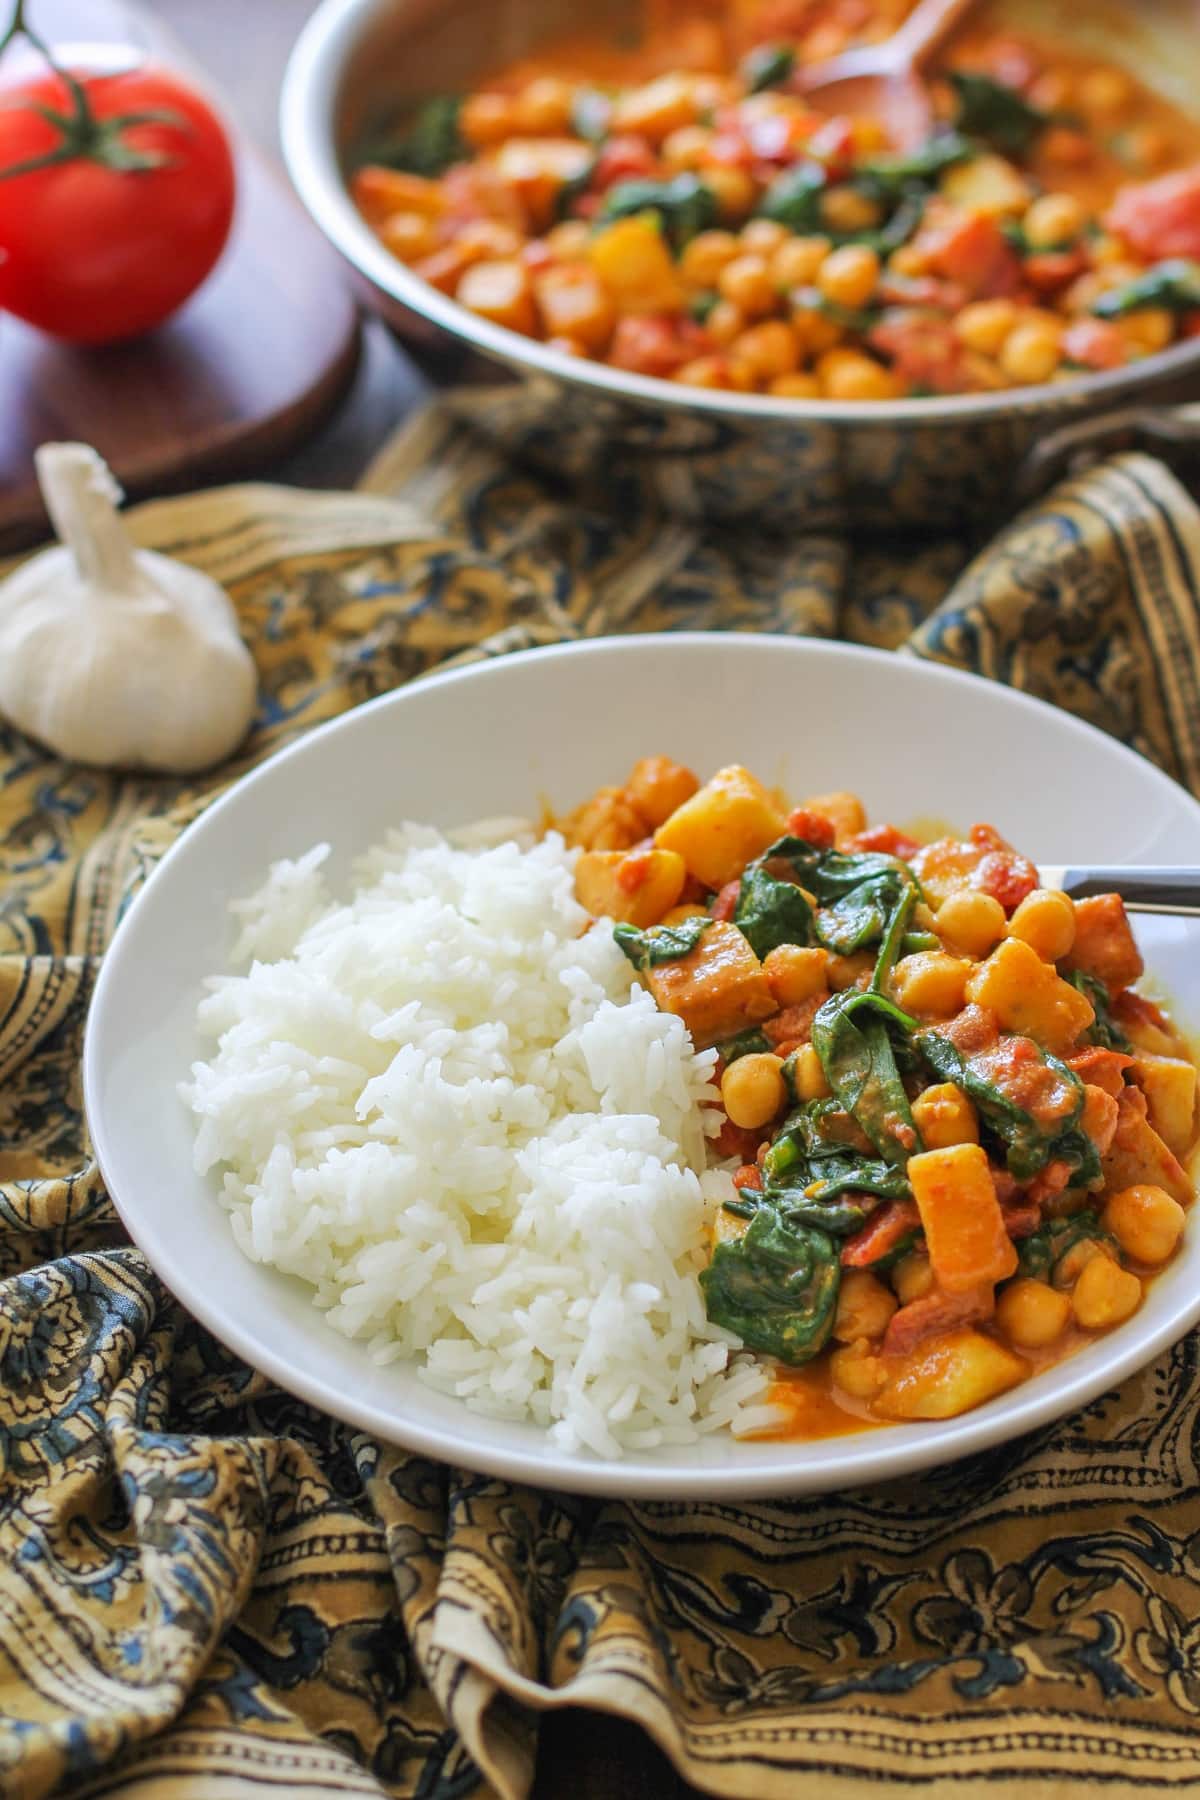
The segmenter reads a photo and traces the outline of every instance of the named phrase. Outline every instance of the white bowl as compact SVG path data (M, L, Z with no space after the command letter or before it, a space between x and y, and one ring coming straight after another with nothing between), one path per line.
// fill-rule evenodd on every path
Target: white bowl
M1072 717L1010 690L930 664L842 645L769 637L681 634L598 640L499 659L424 680L336 719L261 766L210 808L161 862L119 927L95 988L84 1053L85 1105L99 1166L127 1228L171 1291L226 1344L285 1388L355 1425L439 1459L543 1485L619 1496L735 1498L820 1491L894 1476L986 1448L1065 1414L1120 1381L1175 1341L1200 1317L1200 1231L1193 1229L1133 1320L1010 1393L957 1420L896 1426L818 1442L736 1442L727 1435L614 1462L556 1451L539 1427L489 1420L428 1389L409 1366L380 1367L318 1318L301 1283L247 1261L237 1249L211 1183L191 1171L192 1121L174 1091L199 1049L193 1020L203 978L226 965L232 936L225 903L254 889L271 861L329 839L334 880L360 850L405 816L450 827L487 815L534 812L544 798L562 809L624 775L638 755L664 751L705 772L736 759L797 795L841 786L861 792L874 819L992 822L1029 855L1049 861L1200 863L1200 805L1147 761ZM1147 916L1137 926L1150 971L1185 1025L1200 1021L1200 924Z

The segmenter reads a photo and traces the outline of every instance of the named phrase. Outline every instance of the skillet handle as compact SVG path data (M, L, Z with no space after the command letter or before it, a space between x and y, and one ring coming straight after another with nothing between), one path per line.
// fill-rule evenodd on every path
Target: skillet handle
M1077 459L1092 461L1116 449L1142 448L1160 457L1188 486L1200 486L1200 401L1169 407L1127 407L1088 417L1049 433L1028 452L1016 471L1015 495L1020 504L1031 500L1068 472Z

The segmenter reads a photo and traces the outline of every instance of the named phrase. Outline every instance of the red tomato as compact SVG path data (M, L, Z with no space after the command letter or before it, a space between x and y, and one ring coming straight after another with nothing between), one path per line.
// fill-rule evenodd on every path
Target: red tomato
M67 82L53 70L0 79L0 306L57 337L93 344L134 337L158 325L182 304L212 269L225 243L232 219L235 185L233 161L224 129L207 102L180 78L146 62L118 73L74 72L83 85L91 118L80 118ZM172 115L167 121L119 123L150 111ZM78 152L62 160L50 160L69 143ZM5 174L42 158L41 167ZM61 125L46 117L42 107L59 116Z
M1146 183L1130 185L1120 189L1104 221L1108 228L1123 237L1135 252L1146 258L1175 257L1200 258L1200 168L1199 164Z

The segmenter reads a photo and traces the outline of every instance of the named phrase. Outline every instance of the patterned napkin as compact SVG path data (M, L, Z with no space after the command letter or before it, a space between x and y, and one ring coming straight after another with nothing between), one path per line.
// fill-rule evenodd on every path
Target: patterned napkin
M964 546L717 538L655 516L632 488L573 503L503 463L435 411L388 448L361 493L323 496L253 485L145 505L131 515L138 540L202 566L232 591L263 682L259 723L241 756L202 783L101 774L61 764L9 730L0 738L0 1793L236 1800L264 1795L523 1796L531 1780L539 1709L575 1703L638 1720L700 1787L753 1800L873 1794L881 1781L921 1782L924 1792L1008 1795L1180 1790L1200 1782L1200 1538L1197 1337L1076 1416L998 1451L914 1480L820 1498L749 1506L601 1503L514 1487L411 1457L313 1412L246 1368L186 1317L125 1238L88 1155L78 1084L83 1022L96 967L125 901L172 839L228 781L313 724L442 663L580 635L689 626L837 635L971 668L1049 698L1131 743L1200 793L1200 512L1160 464L1132 453L1063 485L968 564Z

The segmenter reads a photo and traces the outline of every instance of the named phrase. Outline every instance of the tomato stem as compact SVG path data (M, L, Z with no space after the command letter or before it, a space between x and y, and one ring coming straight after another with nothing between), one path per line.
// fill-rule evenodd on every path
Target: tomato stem
M99 120L94 111L85 86L70 70L58 65L49 47L28 22L26 0L12 0L13 10L8 24L0 37L0 57L18 37L25 40L66 88L71 111L63 112L38 104L31 107L61 135L61 141L48 151L0 170L0 181L78 159L92 160L119 172L134 172L164 167L174 160L161 150L138 148L128 143L122 134L133 125L160 124L187 131L189 123L178 113L166 109L138 111Z

